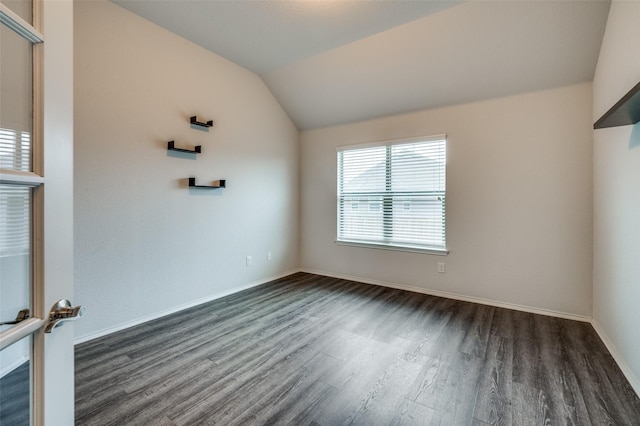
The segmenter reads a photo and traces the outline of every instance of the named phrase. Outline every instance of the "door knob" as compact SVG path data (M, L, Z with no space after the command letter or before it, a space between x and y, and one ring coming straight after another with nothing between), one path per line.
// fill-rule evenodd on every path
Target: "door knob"
M86 309L82 306L72 307L71 302L66 299L61 299L54 304L50 312L49 321L45 329L45 333L51 333L53 329L63 324L63 322L68 321L76 320L84 315Z

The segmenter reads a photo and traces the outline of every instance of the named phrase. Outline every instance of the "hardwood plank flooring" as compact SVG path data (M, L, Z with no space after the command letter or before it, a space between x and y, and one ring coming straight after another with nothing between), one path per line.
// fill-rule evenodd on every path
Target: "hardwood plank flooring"
M323 426L349 424L368 425L640 425L640 402L590 324L525 313L303 273L297 274L77 346L76 351L76 425L304 425Z
M0 379L0 425L5 426L24 426L29 424L30 418L30 362L25 362Z

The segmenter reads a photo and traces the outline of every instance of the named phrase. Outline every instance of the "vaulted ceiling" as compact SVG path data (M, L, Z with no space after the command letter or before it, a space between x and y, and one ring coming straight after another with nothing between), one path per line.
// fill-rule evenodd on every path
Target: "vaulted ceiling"
M183 0L113 0L119 5L260 75L299 129L305 130L423 109L457 104L578 83L592 80L606 23L610 2L603 0L444 1L364 1L205 1Z

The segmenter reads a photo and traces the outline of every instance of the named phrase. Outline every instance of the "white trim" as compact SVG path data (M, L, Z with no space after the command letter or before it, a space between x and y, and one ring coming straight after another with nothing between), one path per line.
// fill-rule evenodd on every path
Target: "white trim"
M626 378L636 393L636 394L640 396L640 378L636 376L631 368L627 363L625 359L603 329L595 319L591 319L591 324L602 341L612 356Z
M327 276L369 284L409 291L424 294L480 304L497 307L566 319L584 322L591 322L591 317L551 310L515 304L453 293L400 284L360 277L341 274L337 274L305 268L301 268L301 272Z
M425 136L408 138L379 141L357 144L336 146L336 150L337 152L355 149L370 148L368 147L388 146L408 143L417 142L425 142L443 140L447 139L447 134L438 134L436 135L429 135Z
M339 245L358 247L376 249L391 250L435 255L446 256L450 253L447 249L425 248L405 246L377 243L367 243L345 240L337 240L334 242Z
M6 6L0 3L0 22L17 33L19 35L32 43L40 43L44 41L44 36L30 24Z
M74 339L74 345L83 343L120 331L166 316L227 296L251 288L256 287L281 278L300 272L298 268L283 273L256 281L218 293L152 314L144 316L135 320L131 321Z
M27 354L25 354L12 362L11 364L1 366L0 369L0 378L2 378L16 369L22 365L26 362L29 362L30 358Z
M44 178L37 174L32 172L16 171L8 170L4 169L0 171L0 184L8 184L21 185L35 187L40 185L44 183Z

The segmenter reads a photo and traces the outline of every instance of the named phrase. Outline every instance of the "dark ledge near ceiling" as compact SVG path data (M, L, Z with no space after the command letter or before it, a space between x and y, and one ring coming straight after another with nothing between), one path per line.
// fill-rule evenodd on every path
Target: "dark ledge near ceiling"
M640 83L639 83L634 87L623 97L594 124L594 129L598 129L612 127L630 125L636 124L640 119Z

